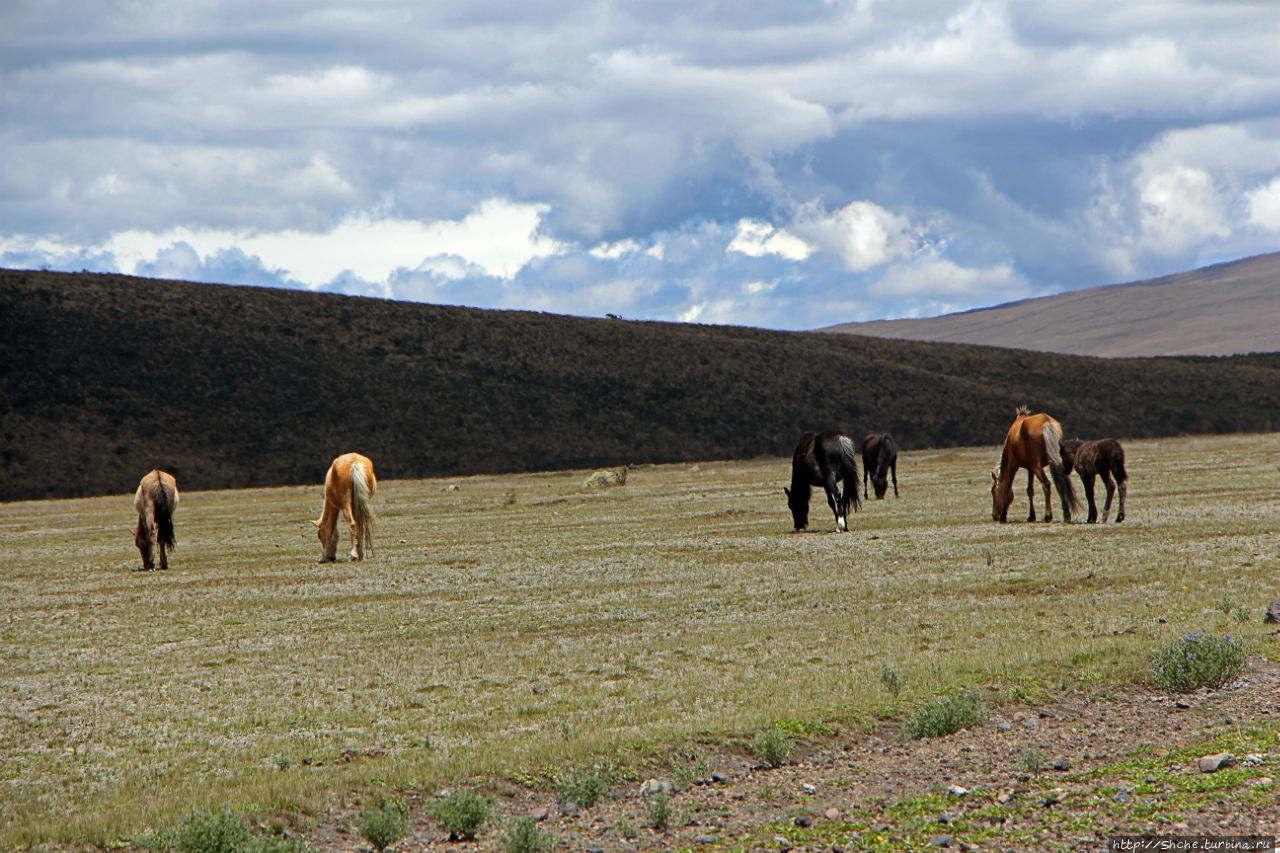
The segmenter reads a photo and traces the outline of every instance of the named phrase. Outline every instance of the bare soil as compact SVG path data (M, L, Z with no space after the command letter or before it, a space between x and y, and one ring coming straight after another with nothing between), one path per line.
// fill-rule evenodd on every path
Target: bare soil
M476 788L493 796L495 816L472 843L451 841L424 815L423 792L407 792L415 826L391 851L502 851L504 826L531 814L562 850L602 851L655 850L1105 850L1107 837L1121 835L1275 835L1280 826L1276 779L1280 771L1280 665L1257 661L1251 673L1229 688L1172 697L1134 689L1101 696L1073 693L1039 706L1005 706L988 713L982 725L944 738L902 742L896 723L882 723L869 733L842 732L802 742L791 762L772 769L761 765L744 745L696 746L703 778L670 794L671 826L661 831L650 828L642 777L622 783L603 801L583 810L557 803L554 794L504 781L478 784ZM371 851L354 829L358 806L348 805L325 815L308 839L319 851ZM1224 740L1247 733L1255 747L1234 752L1235 766L1209 776L1196 767L1196 758ZM653 771L654 778L671 780L670 767Z

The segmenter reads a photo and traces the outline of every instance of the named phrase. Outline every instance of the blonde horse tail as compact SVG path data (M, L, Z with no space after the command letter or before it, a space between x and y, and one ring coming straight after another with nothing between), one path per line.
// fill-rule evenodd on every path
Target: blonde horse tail
M841 449L842 477L845 493L845 502L853 507L856 512L861 506L858 490L857 450L852 440L847 436L841 435L839 439ZM849 490L853 491L851 500L848 495Z
M1060 446L1062 439L1062 430L1058 423L1050 421L1045 423L1042 429L1042 433L1052 478L1060 497L1065 517L1069 522L1071 512L1080 510L1081 504L1075 492L1071 477L1066 471L1061 457Z
M363 463L356 463L350 468L353 497L352 501L354 518L359 534L362 553L373 554L372 542L376 519L372 504L372 498L375 486L372 480L372 472L368 471Z

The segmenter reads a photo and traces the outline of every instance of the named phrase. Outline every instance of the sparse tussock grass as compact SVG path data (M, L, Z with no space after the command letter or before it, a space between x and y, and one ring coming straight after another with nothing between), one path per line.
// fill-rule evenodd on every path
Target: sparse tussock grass
M758 733L752 742L752 752L761 761L768 766L775 767L782 765L789 760L793 751L793 745L789 736L783 729L776 726L772 726Z
M869 505L852 520L853 532L794 534L781 488L789 478L789 460L639 467L624 488L591 495L579 490L584 471L467 478L464 489L444 494L445 481L382 480L378 491L383 527L377 556L361 563L315 564L314 518L322 499L320 487L182 493L179 558L166 574L133 572L132 496L0 504L0 581L9 602L0 626L0 735L8 777L0 818L0 849L108 843L159 826L179 827L194 803L222 803L235 815L263 803L298 812L319 811L334 793L435 788L484 775L535 778L547 767L626 765L635 743L662 757L695 738L726 741L781 719L800 737L824 736L801 721L829 720L856 732L884 711L893 690L881 673L896 666L903 712L923 697L981 687L983 694L1036 703L1064 688L1151 681L1151 649L1207 625L1275 658L1260 619L1237 625L1238 612L1274 597L1274 530L1280 529L1279 444L1272 435L1124 442L1131 461L1130 517L1124 525L996 524L990 521L989 474L997 447L900 455L903 498ZM1020 492L1010 517L1025 517L1025 492ZM513 492L520 500L509 512L495 512ZM1224 488L1220 469L1234 463L1230 488ZM828 512L819 493L811 517Z
M554 837L548 832L541 829L531 817L522 817L514 822L506 831L503 836L503 850L507 853L549 853L555 846Z
M903 730L904 737L912 740L928 737L933 738L946 736L978 725L984 718L983 710L977 696L971 692L958 692L939 699L925 701L919 705L913 715L906 723Z

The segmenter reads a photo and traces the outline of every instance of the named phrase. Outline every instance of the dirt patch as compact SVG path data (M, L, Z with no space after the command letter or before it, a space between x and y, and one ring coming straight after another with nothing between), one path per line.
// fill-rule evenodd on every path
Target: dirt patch
M649 827L651 799L640 795L643 778L624 783L599 804L582 810L557 803L553 794L505 783L483 785L494 798L495 817L474 843L451 842L424 814L421 792L408 795L415 823L410 836L388 849L402 852L503 850L502 829L521 816L537 815L540 828L556 840L557 848L584 851L703 850L1105 850L1107 837L1122 834L1275 835L1280 826L1276 779L1280 772L1280 666L1259 661L1251 673L1229 689L1170 697L1130 689L1103 697L1074 693L1040 706L1006 706L990 713L979 727L941 739L901 742L893 725L885 724L869 734L842 733L801 743L792 762L776 768L763 768L743 749L700 747L696 756L700 779L670 794L671 826L661 831ZM350 807L327 814L308 839L320 851L372 850L354 831L356 808ZM1232 752L1234 766L1206 775L1195 766L1199 755ZM651 772L659 780L673 780L669 770Z

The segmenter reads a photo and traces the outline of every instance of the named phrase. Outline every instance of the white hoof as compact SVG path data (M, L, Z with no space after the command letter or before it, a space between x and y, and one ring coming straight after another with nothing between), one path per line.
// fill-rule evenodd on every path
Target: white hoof
M843 532L847 531L847 526L845 518L839 517L837 520L837 527L839 532Z

